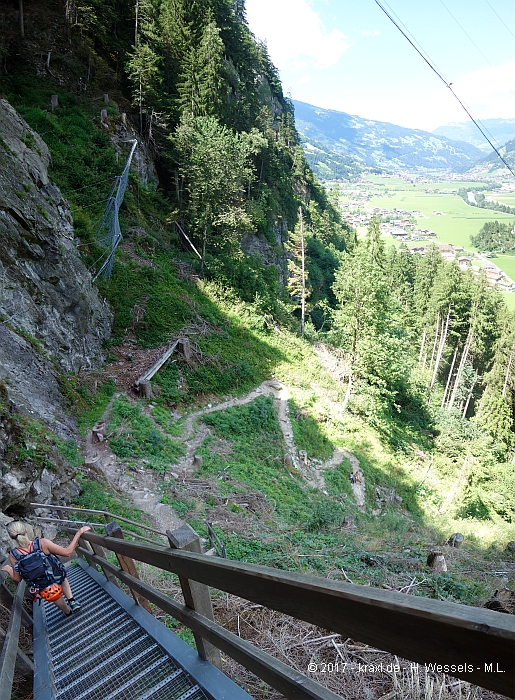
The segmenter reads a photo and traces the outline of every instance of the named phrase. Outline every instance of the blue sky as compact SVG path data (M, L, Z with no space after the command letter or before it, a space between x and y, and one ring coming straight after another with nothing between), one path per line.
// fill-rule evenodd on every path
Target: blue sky
M447 89L372 0L246 0L248 23L255 36L267 42L270 55L280 72L284 90L295 99L319 106L408 127L430 130L447 123L468 119ZM387 0L389 7L422 47L478 119L515 117L515 0Z

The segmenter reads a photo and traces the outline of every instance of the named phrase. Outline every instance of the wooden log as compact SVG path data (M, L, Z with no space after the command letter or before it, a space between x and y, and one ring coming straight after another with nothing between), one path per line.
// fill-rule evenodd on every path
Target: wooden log
M214 620L212 605L209 588L205 585L189 579L183 576L179 576L180 583L186 606L210 620ZM186 522L183 525L173 531L166 531L171 548L203 554L199 536ZM200 656L221 670L221 662L220 651L210 643L205 641L201 635L194 633L195 642Z
M16 656L16 668L21 675L26 678L31 678L34 672L34 665L31 659L23 652L18 648ZM6 633L0 626L0 639L5 643Z
M510 697L515 697L515 662L513 651L515 640L515 617L483 609L337 581L197 554L129 542L87 532L84 537L113 551L238 596L418 663L453 665L452 675ZM492 667L500 672L492 673Z
M18 650L18 643L21 621L22 605L26 587L25 581L22 580L18 585L14 597L9 623L5 637L0 658L0 700L11 700L11 692Z
M169 358L177 347L178 341L175 341L171 347L156 361L149 370L147 370L135 383L136 388L142 383L140 382L149 381L154 375L163 365Z
M209 619L193 611L143 582L135 580L109 563L112 572L125 584L133 587L158 607L226 653L278 691L284 696L293 700L342 700L339 696L289 666L225 629Z
M109 104L109 96L106 92L104 95L103 93L103 100L104 104Z
M125 572L138 579L139 577L134 561L130 556L124 556L122 553L115 552L121 567ZM123 540L123 534L119 525L114 521L106 524L106 530L108 537ZM131 590L131 592L136 602L149 612L152 613L148 601L137 593Z
M58 95L51 95L50 100L51 108L52 112L59 106L58 99Z
M107 121L107 110L105 109L101 109L100 115L100 119L101 123L106 123Z

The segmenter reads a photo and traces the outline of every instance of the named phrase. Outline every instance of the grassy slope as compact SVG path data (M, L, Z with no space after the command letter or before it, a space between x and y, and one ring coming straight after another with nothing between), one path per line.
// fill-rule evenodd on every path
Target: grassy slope
M179 484L169 486L162 496L203 533L203 516L231 521L231 529L220 529L232 557L325 574L345 568L357 583L404 585L419 571L422 594L474 602L484 598L497 582L480 571L494 568L488 562L499 559L496 548L482 552L471 537L464 552L455 556L457 569L446 578L437 580L424 570L425 553L432 544L444 541L457 526L484 538L482 543L515 538L509 527L502 531L494 524L457 523L441 514L436 521L426 515L424 499L417 490L431 447L406 426L396 437L400 452L386 446L384 437L356 417L339 418L333 403L342 399L342 389L323 368L308 342L299 341L284 306L282 325L264 315L258 304L244 303L226 286L198 281L193 271L178 277L178 260L193 266L195 262L179 251L170 222L166 199L142 187L132 177L122 212L124 234L132 226L145 228L145 238L132 240L139 260L130 251L118 252L112 282L101 282L101 289L116 311L112 346L130 339L142 348L165 344L187 326L191 332L196 360L191 366L179 362L170 364L157 380L161 392L154 413L173 439L179 430L170 417L170 407L179 405L183 410L230 395L243 394L273 375L291 388L295 435L312 457L325 459L333 447L350 448L359 458L366 478L369 513L374 507L375 486L394 489L403 499L402 505L390 504L379 518L356 511L350 495L348 462L326 475L327 496L307 487L297 474L290 474L281 462L285 449L273 411L241 408L211 421L213 434L200 449L205 457L203 476L212 486L194 497ZM51 115L44 108L55 85L20 82L14 99L31 125L43 134L53 154L52 176L72 203L76 233L82 238L84 259L89 265L99 253L92 237L101 214L103 195L85 184L111 178L120 167L97 123L96 108L63 93L58 96L64 108ZM115 446L129 462L145 460L159 472L181 454L137 412L123 409L116 415L130 427L131 449L121 440ZM86 388L71 378L69 391L86 426L96 419L112 390L102 390L98 398L90 399ZM83 504L100 506L103 492L86 480ZM344 513L355 515L358 530L344 531L338 526ZM260 506L254 514L239 503L251 490ZM434 487L444 490L449 487L444 478L433 475ZM135 322L134 306L143 306L144 316ZM111 120L118 119L116 107L111 107ZM109 500L108 507L117 509L116 502ZM266 420L256 420L264 411ZM247 430L237 430L241 422ZM154 267L143 266L151 260Z

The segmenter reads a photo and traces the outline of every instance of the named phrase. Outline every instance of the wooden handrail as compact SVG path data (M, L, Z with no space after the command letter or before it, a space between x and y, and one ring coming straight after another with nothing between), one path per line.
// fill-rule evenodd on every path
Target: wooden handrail
M14 598L9 623L0 657L0 700L10 700L15 668L16 663L18 659L18 644L21 621L23 598L26 586L25 582L21 581L18 585Z
M132 577L100 557L90 555L91 560L118 578L124 583L164 611L226 653L284 695L297 700L342 700L339 696L294 669L227 630L223 627L176 601L152 587ZM78 553L86 554L85 550L77 549Z
M441 671L511 697L515 697L515 670L514 666L515 618L497 612L331 580L172 549L138 544L85 532L84 539L115 552L219 589L376 647L418 663L441 665Z
M35 516L35 519L39 522L54 522L59 523L62 527L72 525L86 525L91 527L106 528L108 523L93 523L89 521L84 521L80 520L72 521L58 518ZM122 529L122 533L125 535L127 534L137 539L139 539L149 543L154 544L159 546L161 543L134 532Z
M167 535L165 533L140 523L109 512L101 510L88 509L77 507L63 506L35 503L28 504L33 508L41 508L50 509L58 511L67 511L80 513L97 514L105 517L107 516L116 520L128 523L137 527L162 536L166 539Z

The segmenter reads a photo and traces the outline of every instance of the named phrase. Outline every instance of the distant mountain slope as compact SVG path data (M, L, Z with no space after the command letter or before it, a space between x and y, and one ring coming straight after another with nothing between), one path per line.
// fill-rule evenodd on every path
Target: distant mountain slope
M515 138L505 143L499 150L499 152L512 168L515 168ZM485 164L491 164L492 169L500 168L504 167L498 156L495 152L491 152L490 154L478 163L478 165Z
M391 170L440 169L453 169L469 166L481 158L482 152L474 146L463 142L455 141L423 131L410 129L383 122L364 119L357 116L333 110L327 110L298 101L294 101L296 126L303 138L305 151L313 168L320 174L320 169L315 162L316 149L342 157L350 157L359 164ZM325 156L320 162L328 161Z
M439 127L432 132L435 135L457 140L464 141L477 147L487 153L491 153L491 147L474 124L470 122L459 122L451 123ZM486 128L488 133L495 139L494 144L502 145L515 138L515 118L511 119L486 119L481 122Z

